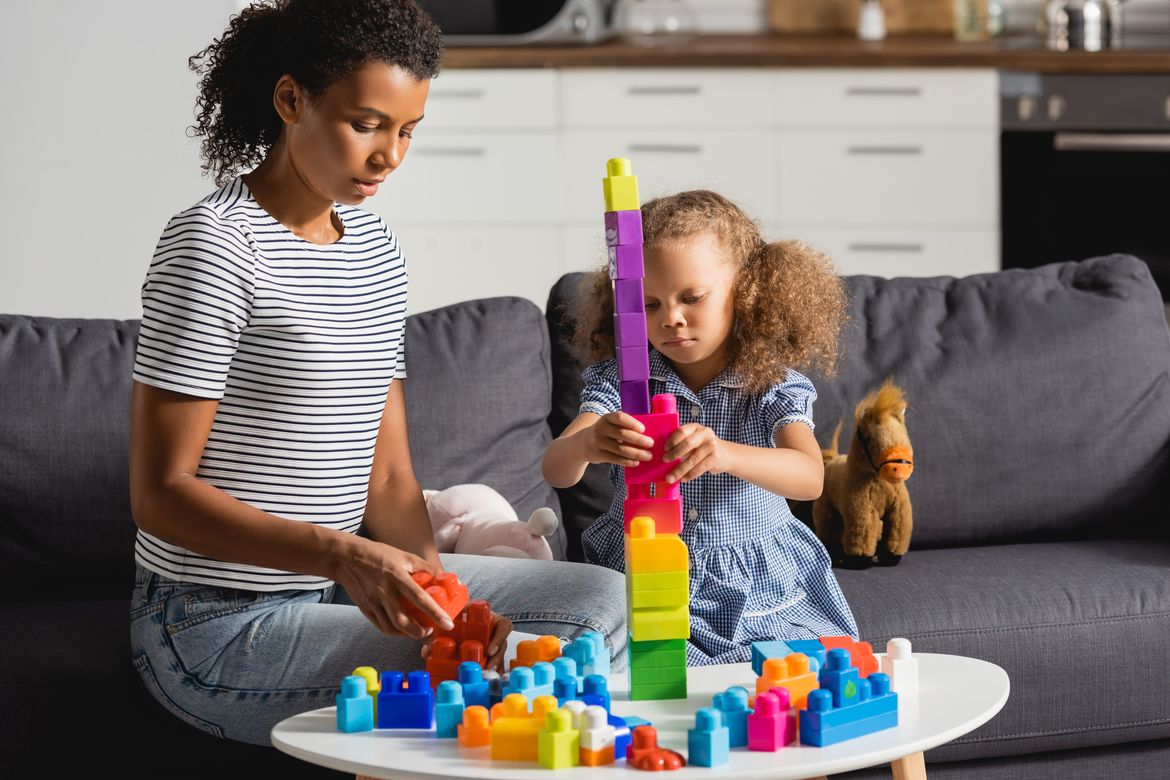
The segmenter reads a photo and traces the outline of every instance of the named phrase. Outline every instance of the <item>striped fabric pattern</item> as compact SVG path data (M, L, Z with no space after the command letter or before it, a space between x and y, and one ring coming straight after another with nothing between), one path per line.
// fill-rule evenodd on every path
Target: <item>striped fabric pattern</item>
M396 238L379 215L335 202L333 207L344 226L340 240L323 246L298 237L260 207L240 176L171 219L162 234L142 287L143 315L133 374L135 381L218 402L218 407L196 476L240 500L274 515L355 533L362 520L378 428L391 380L406 378L404 340L408 274ZM328 579L215 560L138 531L134 557L142 566L172 579L247 590L321 589L333 584Z

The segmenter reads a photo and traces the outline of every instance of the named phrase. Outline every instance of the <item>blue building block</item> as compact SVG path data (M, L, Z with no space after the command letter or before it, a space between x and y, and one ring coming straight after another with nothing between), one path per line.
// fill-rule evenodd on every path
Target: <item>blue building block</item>
M713 697L713 706L722 712L726 728L729 732L729 741L730 747L741 747L747 745L747 717L752 711L748 706L748 693L745 688L738 686L733 686Z
M597 674L607 678L611 675L609 652L605 644L604 637L597 631L590 630L583 633L579 638L590 641L594 646L594 651L592 662L583 669L579 668L579 675Z
M818 674L818 681L821 688L831 692L834 708L845 707L860 702L860 673L857 667L852 666L849 652L843 648L836 648L829 651L826 664Z
M351 733L373 730L374 726L374 716L373 699L368 693L365 679L359 676L348 676L342 680L341 691L336 697L337 715L337 727L340 732Z
M784 658L795 651L789 648L788 644L782 641L761 641L751 643L751 663L754 674L758 677L762 675L763 662L770 658Z
M559 678L554 680L554 695L558 702L558 706L562 706L567 702L573 700L578 700L579 695L577 688L576 681L571 678Z
M555 668L552 663L546 662L537 662L531 668L534 676L533 689L529 701L538 696L554 696Z
M457 726L462 722L465 705L461 684L455 681L442 681L436 691L435 718L436 737L441 738L457 738Z
M691 765L709 767L725 764L729 761L730 734L728 728L723 725L723 712L712 707L699 709L696 713L696 727L688 731L688 751L687 760Z
M627 726L631 731L639 726L650 726L654 725L650 721L638 716L629 715L624 717L625 722Z
M596 646L592 640L582 636L573 640L562 649L562 657L571 659L575 662L577 675L583 678L588 673L586 670L594 666L594 659L596 655Z
M381 675L381 689L378 695L377 718L377 729L429 729L433 727L434 704L434 695L431 687L429 674L424 671L410 672L406 678L406 686L403 685L403 674L399 671L384 671Z
M816 659L819 668L825 667L827 651L824 645L818 640L785 640L792 653L803 653L811 659Z
M837 708L833 704L833 694L823 688L809 693L807 708L799 712L800 722L799 735L802 744L825 746L857 737L897 725L897 694L890 691L888 674L874 673L859 683L859 703Z
M458 675L458 681L462 688L463 698L465 706L483 706L489 709L489 683L483 679L482 667L478 663L471 661L467 661L460 664L457 671Z
M502 690L502 695L506 696L512 693L519 693L525 695L530 704L535 696L532 692L535 686L535 674L532 667L516 667L509 672L507 683Z
M581 699L588 705L601 705L608 713L610 709L611 701L607 680L603 675L593 674L585 677Z
M562 655L552 661L556 680L571 680L574 687L575 692L579 693L581 689L583 677L579 672L578 666L576 662L573 658Z
M607 716L607 724L615 728L615 761L624 759L626 755L626 750L630 743L631 739L631 729L624 718L608 713Z

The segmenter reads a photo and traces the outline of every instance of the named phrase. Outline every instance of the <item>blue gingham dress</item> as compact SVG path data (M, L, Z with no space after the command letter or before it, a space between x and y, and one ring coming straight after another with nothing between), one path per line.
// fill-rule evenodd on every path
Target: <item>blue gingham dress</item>
M691 638L687 648L688 665L750 661L751 642L778 639L810 639L832 635L859 637L855 620L833 574L828 553L812 531L793 515L784 498L733 475L708 473L680 486L683 503L683 540L689 549ZM760 395L748 395L735 375L724 371L696 395L687 387L659 351L650 348L650 395L670 393L677 397L680 424L696 422L712 429L723 440L759 447L774 447L774 432L786 423L803 422L812 429L811 408L817 392L809 380L795 371ZM613 500L610 510L583 532L582 543L588 561L624 571L623 506L626 494L623 466L610 466ZM602 415L620 409L619 380L615 360L606 360L585 369L580 411Z

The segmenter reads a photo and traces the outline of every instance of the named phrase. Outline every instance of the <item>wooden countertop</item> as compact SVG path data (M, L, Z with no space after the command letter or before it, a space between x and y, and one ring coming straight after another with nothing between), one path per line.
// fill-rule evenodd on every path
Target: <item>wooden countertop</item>
M807 36L764 34L760 35L704 35L678 46L642 47L614 40L600 45L487 47L448 46L443 67L456 68L623 67L749 67L753 66L822 67L978 67L1053 73L1147 73L1170 74L1170 50L1048 51L1029 39L997 38L982 42L963 43L941 36L893 36L879 42L865 42L849 36Z

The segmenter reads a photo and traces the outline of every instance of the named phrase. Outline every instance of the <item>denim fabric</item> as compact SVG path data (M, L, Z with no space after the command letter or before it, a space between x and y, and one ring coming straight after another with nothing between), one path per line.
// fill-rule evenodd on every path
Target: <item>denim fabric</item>
M337 584L323 590L248 591L177 582L137 565L130 607L131 660L151 695L176 717L215 736L261 745L270 745L270 731L277 722L300 712L333 705L342 679L358 666L407 670L423 667L418 642L384 635L366 619ZM526 636L552 634L569 639L591 629L602 633L611 651L615 672L624 666L626 640L624 578L612 570L568 562L519 560L479 556L443 555L444 567L457 573L475 597L489 600L496 611L512 619L516 632L511 644Z

